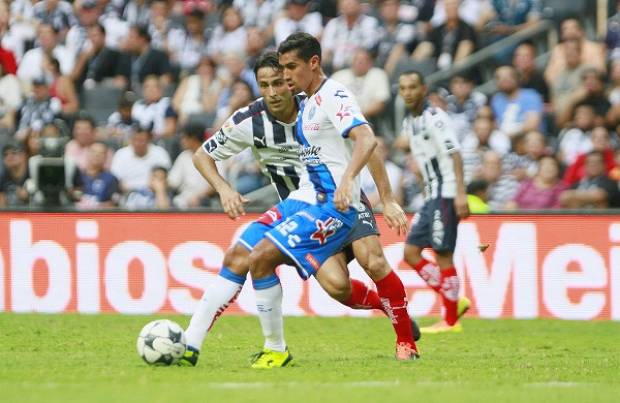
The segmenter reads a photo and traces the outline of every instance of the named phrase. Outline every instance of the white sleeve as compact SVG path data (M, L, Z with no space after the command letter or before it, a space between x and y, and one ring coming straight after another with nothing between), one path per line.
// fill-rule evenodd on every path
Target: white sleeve
M359 106L355 98L344 86L339 85L337 86L332 86L328 89L326 88L325 94L321 107L325 112L328 118L336 129L340 133L342 137L348 137L349 131L353 128L368 123L366 119L363 115Z
M435 108L434 112L426 111L430 124L429 130L432 130L432 137L435 141L436 145L441 153L448 154L452 154L460 151L460 144L459 144L455 126L452 120L446 112L438 108Z
M216 133L203 143L202 148L216 161L222 161L238 154L245 149L253 145L253 140L251 131L246 128L243 121L236 125L233 119L234 113Z

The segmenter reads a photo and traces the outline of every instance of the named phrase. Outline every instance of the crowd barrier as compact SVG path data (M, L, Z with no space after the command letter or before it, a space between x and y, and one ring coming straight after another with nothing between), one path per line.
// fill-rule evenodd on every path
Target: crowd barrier
M250 214L235 222L218 213L58 213L0 212L0 312L65 312L143 314L173 312L191 314L209 281L218 272L226 249L257 214ZM493 215L472 217L460 224L455 262L464 285L461 290L473 300L471 316L485 318L539 318L620 320L620 216L606 215ZM303 282L292 267L281 266L279 272L284 290L283 308L286 315L367 316L372 312L351 310L330 299L314 280ZM377 216L385 254L404 282L413 314L421 316L439 314L440 300L402 260L403 240L387 227L382 217ZM255 314L253 291L249 282L227 312L241 314ZM355 261L349 267L352 277L371 283ZM478 246L485 244L490 246L483 253Z

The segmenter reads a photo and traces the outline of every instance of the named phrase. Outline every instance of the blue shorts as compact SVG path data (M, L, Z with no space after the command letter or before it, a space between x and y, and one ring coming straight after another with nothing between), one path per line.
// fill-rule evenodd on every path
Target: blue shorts
M457 232L459 219L454 208L454 199L442 198L428 200L419 212L415 215L410 233L407 238L407 243L422 248L430 247L437 252L453 252L456 246Z
M287 218L274 228L265 233L266 238L273 242L280 250L284 254L290 258L297 267L298 273L304 280L315 274L327 259L341 250L347 239L357 219L357 209L351 208L346 212L342 212L336 209L332 200L326 202L314 205Z

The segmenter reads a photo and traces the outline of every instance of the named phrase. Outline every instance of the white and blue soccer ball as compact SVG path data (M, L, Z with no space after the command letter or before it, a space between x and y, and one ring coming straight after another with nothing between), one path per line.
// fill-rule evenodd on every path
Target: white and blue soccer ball
M167 366L175 364L184 355L186 348L186 343L184 331L177 323L166 319L162 319L153 321L145 325L138 336L137 343L138 354L148 365L156 365Z

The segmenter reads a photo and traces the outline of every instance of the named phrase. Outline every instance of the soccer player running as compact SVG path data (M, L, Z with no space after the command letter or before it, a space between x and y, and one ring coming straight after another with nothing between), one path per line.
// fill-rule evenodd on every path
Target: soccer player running
M401 140L408 140L410 148L423 176L425 203L420 211L414 218L411 230L407 238L404 254L405 261L412 266L431 288L441 295L445 312L443 320L429 327L422 328L422 333L436 333L463 330L458 320L469 309L470 301L465 297L459 298L459 279L453 263L453 257L457 236L457 228L459 220L468 217L469 213L463 176L463 166L456 132L452 121L445 111L428 105L425 97L427 92L423 77L419 72L404 72L399 78L399 92L410 114L404 118ZM422 250L430 246L436 254L436 264L422 258Z
M217 134L205 142L194 156L195 165L202 174L219 193L224 211L234 220L245 213L243 205L247 200L232 188L218 172L215 161L227 159L250 147L265 173L270 179L282 201L299 186L299 175L304 171L298 156L299 144L294 137L295 125L300 97L294 98L282 76L282 71L276 52L267 52L258 58L254 71L263 97L249 106L236 111ZM181 365L196 365L204 339L216 319L239 294L249 271L249 253L267 231L282 219L282 208L276 206L264 214L247 228L235 244L226 252L220 273L208 287L194 314L186 333L189 348L181 361ZM344 253L340 253L328 260L317 279L321 285L333 298L346 305L358 309L381 309L388 314L376 291L368 288L363 282L349 278ZM374 218L371 211L366 208L358 214L373 225L369 226L359 219L347 243L352 245L354 255L372 279L380 280L388 276L391 270L383 255ZM285 365L290 359L283 336L282 322L269 322L265 330L269 341L253 365L260 368L262 363L270 362L269 367ZM371 172L377 176L383 204L389 207L384 213L389 226L405 232L406 224L404 214L395 201L381 161L373 154Z
M376 145L374 135L352 94L343 86L325 76L321 67L321 47L315 37L305 33L294 33L281 43L278 50L280 63L284 69L284 78L294 93L304 92L307 96L298 117L295 134L301 144L300 157L306 169L300 179L299 189L291 193L285 202L290 202L297 211L289 210L287 218L265 234L265 238L257 244L250 254L250 265L260 321L264 331L265 324L282 321L281 307L282 289L274 269L282 263L293 263L304 280L312 275L319 277L325 268L320 266L345 245L357 218L357 210L362 208L358 173L369 160ZM419 355L410 327L405 290L398 276L390 269L383 279L374 279L380 297L397 333L396 356L398 360L417 359ZM270 352L264 349L257 362L270 362Z

